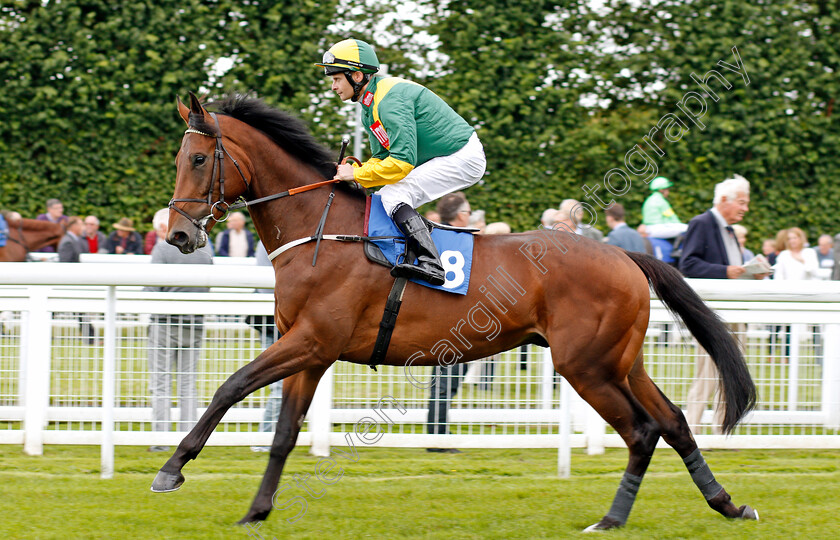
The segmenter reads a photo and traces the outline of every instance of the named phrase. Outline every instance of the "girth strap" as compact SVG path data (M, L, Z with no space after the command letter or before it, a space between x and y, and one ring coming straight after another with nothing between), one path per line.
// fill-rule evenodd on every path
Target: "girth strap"
M371 357L368 363L370 368L376 371L376 366L380 364L386 355L399 311L401 306L403 294L408 281L406 277L400 277L395 279L394 283L388 296L380 327Z
M271 262L278 256L284 252L292 248L318 239L329 240L344 242L361 242L369 240L390 239L400 239L404 237L400 236L370 236L348 235L340 235L322 234L319 236L310 236L291 241L285 244L273 251L267 256Z

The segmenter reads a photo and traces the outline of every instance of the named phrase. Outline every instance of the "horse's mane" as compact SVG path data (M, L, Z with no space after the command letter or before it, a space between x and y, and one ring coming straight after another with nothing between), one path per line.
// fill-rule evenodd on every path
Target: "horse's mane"
M304 122L288 113L271 107L260 99L240 94L231 94L219 102L215 102L207 106L220 113L235 118L264 133L288 153L300 161L310 164L325 178L332 178L335 173L334 156L312 136ZM213 126L206 126L213 130Z

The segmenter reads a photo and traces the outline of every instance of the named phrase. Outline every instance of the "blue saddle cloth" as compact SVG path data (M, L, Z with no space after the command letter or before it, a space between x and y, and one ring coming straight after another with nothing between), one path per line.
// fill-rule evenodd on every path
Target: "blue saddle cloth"
M414 279L409 280L424 286L466 296L468 290L471 268L473 249L473 233L434 229L431 234L441 258L441 262L446 273L446 282L440 286L434 286L425 281ZM371 198L367 235L372 236L395 236L400 237L395 239L380 239L371 241L380 249L387 260L393 264L397 264L397 258L402 257L405 247L405 241L402 233L384 209L379 195L373 194Z

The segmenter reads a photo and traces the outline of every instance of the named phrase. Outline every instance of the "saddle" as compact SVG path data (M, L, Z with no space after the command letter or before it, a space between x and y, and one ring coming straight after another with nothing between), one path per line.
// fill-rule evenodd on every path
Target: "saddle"
M386 267L390 269L394 266L386 257L379 246L370 238L363 238L363 245L364 254L369 261ZM436 229L460 232L476 233L479 229L463 227L456 227L431 221L423 217L424 222L430 230ZM406 243L404 254L405 260L407 260L415 258L413 254ZM364 232L367 237L367 225Z
M380 329L368 365L375 370L377 365L384 359L402 302L402 298L408 279L403 277L396 278L386 301L386 305L380 325ZM389 259L383 252L376 240L403 241L403 251L402 256L404 261L414 261L416 257L402 236L371 236L370 223L372 197L367 197L366 204L363 243L363 250L368 260L391 269L394 265L394 261ZM454 227L434 222L423 218L424 223L431 231L435 229L468 233L477 232L477 229Z

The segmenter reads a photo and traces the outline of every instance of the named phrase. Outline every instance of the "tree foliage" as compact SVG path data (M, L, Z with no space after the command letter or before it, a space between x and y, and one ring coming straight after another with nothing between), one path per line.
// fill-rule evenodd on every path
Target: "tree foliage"
M674 113L691 128L677 143L664 140L661 132L653 135L666 155L655 158L658 171L678 184L670 198L678 214L686 221L711 206L714 184L737 172L752 181L752 210L745 220L756 246L759 236L772 236L778 228L798 225L807 230L812 241L821 232L838 232L836 221L838 194L838 124L831 119L838 85L838 50L836 37L840 15L825 2L762 1L750 3L667 0L655 3L614 1L595 11L585 2L552 3L537 1L449 1L446 10L437 9L431 26L449 60L447 75L427 83L451 102L459 112L477 125L488 155L488 173L484 184L467 192L475 207L487 208L490 219L506 219L520 229L537 225L541 211L565 198L584 199L583 186L603 185L606 172L624 166L625 155L668 113ZM713 67L725 74L733 89L718 92L718 103L708 99L702 130L676 107L687 92L699 90L691 75L702 77ZM641 204L649 192L645 181L631 175L632 186L627 193L613 199L625 204L631 224L638 223ZM735 64L732 47L737 47L750 81L719 67L719 61Z
M184 127L174 107L174 97L202 91L215 98L227 88L255 92L272 102L293 110L304 109L320 78L313 65L325 27L330 23L335 2L250 2L179 0L139 0L128 4L99 0L64 0L42 4L38 1L15 2L0 11L0 79L5 90L0 95L0 155L3 161L0 171L0 205L30 216L43 211L44 199L58 196L72 214L94 213L107 220L127 216L146 223L158 208L165 206L172 192L174 161ZM213 68L221 58L236 58L239 62L223 77L214 76Z
M641 203L649 193L643 176L626 170L625 155L637 145L651 152L646 136L665 153L653 154L657 173L670 177L676 185L670 200L684 221L710 207L714 184L736 172L753 182L752 209L745 221L754 243L784 226L802 225L813 241L817 233L837 231L838 126L832 119L838 85L838 12L823 0L734 2L663 0L657 3L614 1L604 3L489 0L421 0L422 19L395 18L383 25L390 5L363 0L323 1L139 0L128 5L100 0L20 1L0 7L0 161L0 206L31 215L42 211L45 198L58 196L74 214L96 213L108 221L124 215L145 221L169 199L174 173L173 160L183 128L171 101L199 89L213 98L228 90L250 91L306 119L320 140L335 146L346 129L349 109L330 94L327 81L312 65L332 41L352 36L377 42L379 56L395 75L407 76L430 86L477 128L489 160L485 181L467 191L474 208L486 209L490 220L507 220L518 230L536 227L541 212L567 198L587 200L584 185L625 205L631 225L639 221ZM711 83L720 100L707 99L702 129L676 105L699 86L690 75L702 77L713 68L725 74L732 87L727 91ZM670 112L688 127L679 139L671 141L656 127ZM607 196L606 172L624 168L630 181L625 192ZM717 62L734 63L733 46L740 53L750 83ZM225 73L212 72L220 58L234 61Z

